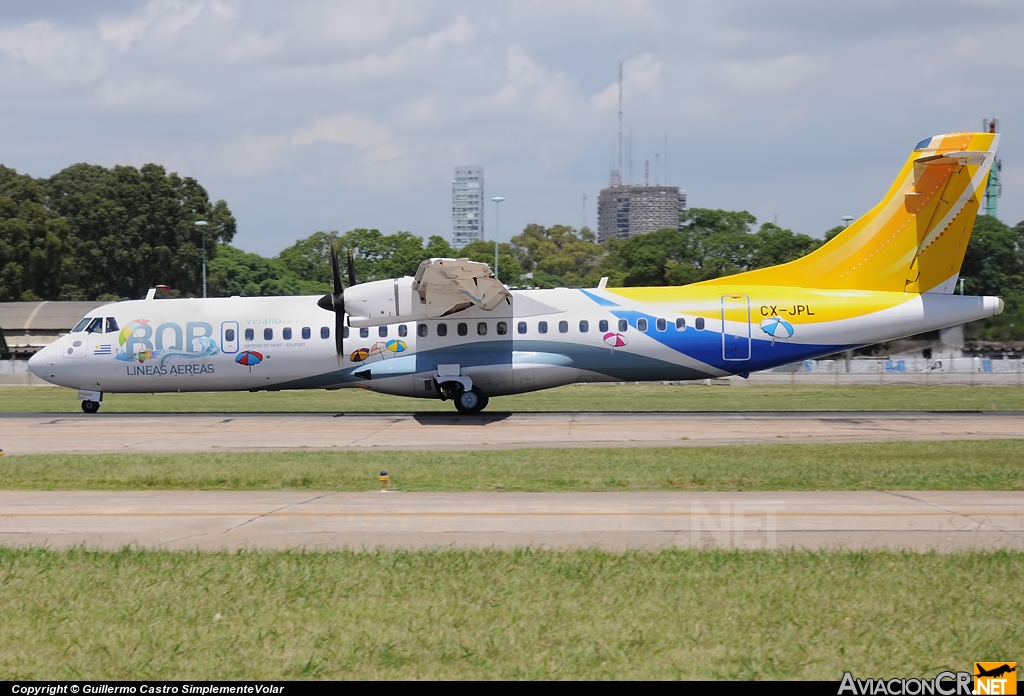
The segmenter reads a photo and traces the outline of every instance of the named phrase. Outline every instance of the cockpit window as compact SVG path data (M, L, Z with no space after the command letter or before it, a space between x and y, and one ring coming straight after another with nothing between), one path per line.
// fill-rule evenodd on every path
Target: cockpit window
M85 331L89 333L101 333L103 330L103 317L97 317L92 320L86 328Z
M81 320L72 330L72 333L79 332L83 330L93 318L87 317Z
M107 317L105 321L105 333L115 333L119 331L119 327L115 318L111 317Z

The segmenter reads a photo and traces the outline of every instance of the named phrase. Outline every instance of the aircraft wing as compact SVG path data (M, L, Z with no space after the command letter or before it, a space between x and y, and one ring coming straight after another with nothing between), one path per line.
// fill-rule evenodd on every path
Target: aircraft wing
M413 291L419 294L421 304L427 305L427 316L440 317L474 305L486 310L492 310L505 301L510 301L512 295L494 275L488 264L462 259L432 258L422 262L417 270L412 286Z

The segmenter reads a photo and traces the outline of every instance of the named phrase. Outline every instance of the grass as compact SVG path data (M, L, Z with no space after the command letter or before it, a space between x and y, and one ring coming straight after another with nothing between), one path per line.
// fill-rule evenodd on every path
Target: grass
M639 679L839 679L847 669L857 677L933 676L942 669L967 670L976 658L1011 659L1024 652L1020 579L1024 574L1024 554L1011 552L953 554L695 551L613 554L595 551L268 552L214 553L46 551L0 549L0 608L5 619L0 645L0 679L441 679L602 678Z
M682 386L647 383L618 385L573 385L539 392L492 398L488 411L827 411L1024 410L1024 388L1001 388L986 386L877 385L778 385L733 387L716 385L690 384ZM105 394L101 412L255 412L454 411L450 402L387 396L356 388L333 391L244 392L143 394ZM76 391L59 388L31 387L0 387L0 412L81 412Z
M543 449L477 452L473 451L396 453L381 452L295 451L270 453L47 455L6 456L0 459L0 489L65 490L72 489L119 490L183 489L188 490L326 490L355 491L376 489L379 470L389 470L393 489L409 491L464 491L783 490L1024 490L1024 442L1017 440L763 446L600 449Z

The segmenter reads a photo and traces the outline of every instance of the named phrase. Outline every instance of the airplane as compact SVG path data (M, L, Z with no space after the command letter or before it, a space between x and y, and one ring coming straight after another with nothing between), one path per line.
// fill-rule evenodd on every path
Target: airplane
M822 246L796 261L679 287L611 287L516 290L505 287L485 264L462 259L432 258L422 262L414 276L357 283L350 253L347 289L342 282L337 249L332 252L333 293L317 296L156 299L152 289L144 300L116 302L91 311L72 331L31 357L29 371L48 382L78 390L84 412L97 413L104 393L362 388L405 397L451 400L461 414L484 410L490 397L545 389L579 382L689 380L741 375L992 316L1004 310L1002 298L954 295L963 259L999 140L995 133L949 133L924 139L916 145L881 202Z
M981 667L979 663L975 663L977 671L976 677L990 677L997 678L1016 671L1016 666L1011 667L1009 664L1005 663L990 670L987 670Z

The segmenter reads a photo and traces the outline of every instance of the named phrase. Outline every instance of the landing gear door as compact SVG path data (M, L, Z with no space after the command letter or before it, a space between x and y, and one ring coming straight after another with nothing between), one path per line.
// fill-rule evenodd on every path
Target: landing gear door
M221 351L226 354L233 354L238 352L239 346L238 323L233 321L227 321L222 323L221 328Z
M722 331L723 361L742 361L749 360L751 356L751 335L749 297L745 295L728 295L722 297Z

